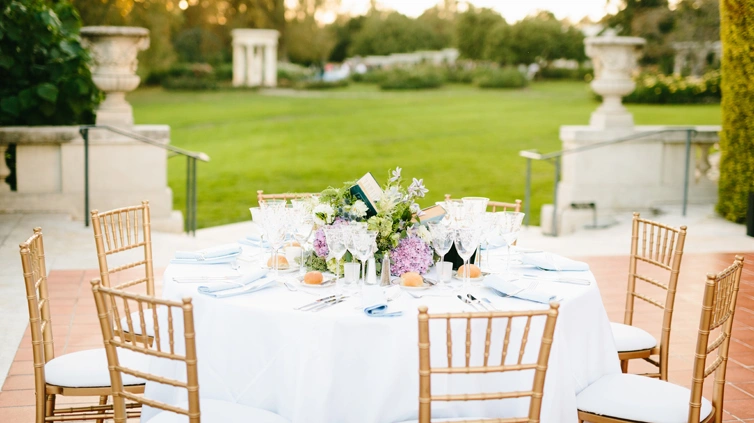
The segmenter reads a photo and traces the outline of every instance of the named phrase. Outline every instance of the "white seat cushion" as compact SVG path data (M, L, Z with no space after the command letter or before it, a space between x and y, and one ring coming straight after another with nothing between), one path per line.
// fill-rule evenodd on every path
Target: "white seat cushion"
M66 387L107 387L111 384L106 353L104 348L75 352L59 356L45 364L45 380L49 384ZM122 349L118 349L119 363L125 367L143 371L148 370L149 361L146 355ZM145 384L144 380L128 375L122 374L123 385L134 385Z
M290 423L290 421L278 415L266 410L244 406L239 404L224 401L200 398L200 405L201 421L211 423ZM189 421L187 416L167 411L163 411L148 420L148 423L185 423ZM185 402L177 406L186 410L189 405Z
M145 310L144 315L144 319L146 328L146 332L147 336L154 337L154 324L153 317L150 310ZM135 335L142 335L141 324L140 320L139 311L131 313L132 323ZM121 320L121 324L122 328L126 333L130 333L127 318L124 316Z
M618 352L625 352L636 351L654 348L657 344L657 340L650 334L642 329L638 328L634 326L611 322L611 327L616 346Z
M579 410L599 415L620 418L626 420L651 423L688 423L690 396L690 390L686 388L653 378L631 374L613 374L604 376L589 386L577 395L577 405ZM702 398L700 419L705 419L712 411L712 404L706 399Z

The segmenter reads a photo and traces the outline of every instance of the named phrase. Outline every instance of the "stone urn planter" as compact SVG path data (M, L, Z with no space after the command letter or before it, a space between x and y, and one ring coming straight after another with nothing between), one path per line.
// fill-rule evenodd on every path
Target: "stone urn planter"
M603 97L603 104L591 115L590 126L604 129L634 127L633 117L622 104L622 97L631 93L635 88L635 84L632 78L632 73L636 67L637 60L640 56L642 48L646 42L643 38L617 36L613 34L598 37L589 37L585 39L586 55L592 59L596 78L591 83L591 87L595 92Z
M138 87L140 80L136 73L138 63L137 56L138 52L147 49L149 45L149 32L146 28L132 27L102 26L82 27L80 32L85 46L91 50L94 62L92 69L93 81L98 88L106 93L105 99L98 107L96 119L96 123L118 126L133 126L133 116L132 107L125 99L125 94Z

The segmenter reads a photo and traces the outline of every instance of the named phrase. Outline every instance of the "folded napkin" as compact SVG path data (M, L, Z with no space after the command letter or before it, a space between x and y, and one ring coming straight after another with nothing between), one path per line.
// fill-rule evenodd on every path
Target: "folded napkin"
M195 252L185 251L177 251L172 262L177 263L207 262L209 263L226 262L233 259L242 253L242 248L235 244L227 244L200 250Z
M197 290L202 293L207 294L243 287L248 285L266 276L269 271L265 269L261 269L246 275L241 276L236 279L227 281L210 286L199 286Z
M557 300L557 296L533 289L522 289L528 286L524 283L520 283L507 281L496 275L488 275L483 282L484 285L496 291L504 296L509 296L535 302L539 303L548 304L549 302Z
M269 248L269 244L267 241L263 241L259 235L249 235L244 238L240 239L238 242L241 244L254 247L263 248Z
M537 253L529 253L523 254L521 260L523 264L536 266L541 269L553 271L588 271L590 267L586 263L569 259L565 257L556 254L543 252Z
M219 299L252 293L277 285L277 282L271 278L265 278L247 285L240 289L231 289L218 292L204 292L200 290L198 292L204 295Z
M375 285L373 286L364 286L362 293L362 305L366 315L372 317L396 317L402 315L402 311L398 311L388 312L388 301L381 287Z

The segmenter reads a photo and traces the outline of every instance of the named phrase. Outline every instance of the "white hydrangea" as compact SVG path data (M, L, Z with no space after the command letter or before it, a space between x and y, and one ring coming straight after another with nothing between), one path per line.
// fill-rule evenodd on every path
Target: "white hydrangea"
M358 200L352 205L351 209L351 213L356 216L359 217L365 217L367 213L368 209L366 205L363 201L359 200Z
M416 233L418 237L428 244L431 244L432 239L431 234L427 227L424 225L420 225L417 230Z
M332 207L328 204L319 204L313 208L313 219L316 224L320 226L331 224L333 221L334 215L334 211Z

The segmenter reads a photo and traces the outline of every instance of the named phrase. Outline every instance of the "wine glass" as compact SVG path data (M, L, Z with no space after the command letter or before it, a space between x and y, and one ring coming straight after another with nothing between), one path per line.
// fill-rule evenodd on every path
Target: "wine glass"
M491 240L494 236L498 217L495 213L488 212L484 212L479 217L479 223L480 223L482 232L481 241L485 248L486 256L483 264L480 259L480 264L489 268L490 268L490 263L489 259L490 255L490 248Z
M302 275L306 273L306 269L304 261L305 245L313 230L314 223L311 215L303 211L299 211L295 213L293 230L292 234L294 239L300 244L301 251L300 262L300 268L299 273Z
M378 232L376 231L365 231L363 232L359 232L352 234L349 249L354 256L361 262L361 280L365 282L365 263L371 256L374 252L372 247L375 243Z
M470 267L469 260L476 250L479 245L481 235L481 231L479 227L475 225L471 225L469 226L461 227L456 229L454 242L457 252L464 262L464 284L468 289L470 285Z
M348 237L346 232L341 226L326 226L323 227L329 252L336 260L336 286L339 286L340 278L340 261L343 257L347 249L348 241Z
M273 208L267 208L263 210L262 228L269 243L272 251L273 275L275 279L279 276L279 266L278 261L279 249L284 245L286 236L288 232L287 213L283 210L277 210Z
M507 256L505 274L507 279L509 279L510 275L509 271L511 258L511 247L517 240L525 214L520 212L512 212L506 211L497 213L498 217L498 225L500 230L500 234L505 242L507 249Z
M264 200L259 203L259 207L262 209L281 209L285 207L287 203L288 202L284 199L272 199L268 200Z
M475 217L480 217L486 210L489 199L484 197L462 197L462 203L464 208L467 214Z
M431 237L431 244L435 251L439 257L436 267L438 274L438 280L441 284L443 282L443 278L441 266L444 260L444 256L448 253L452 246L454 241L454 230L440 222L432 222L428 224Z

